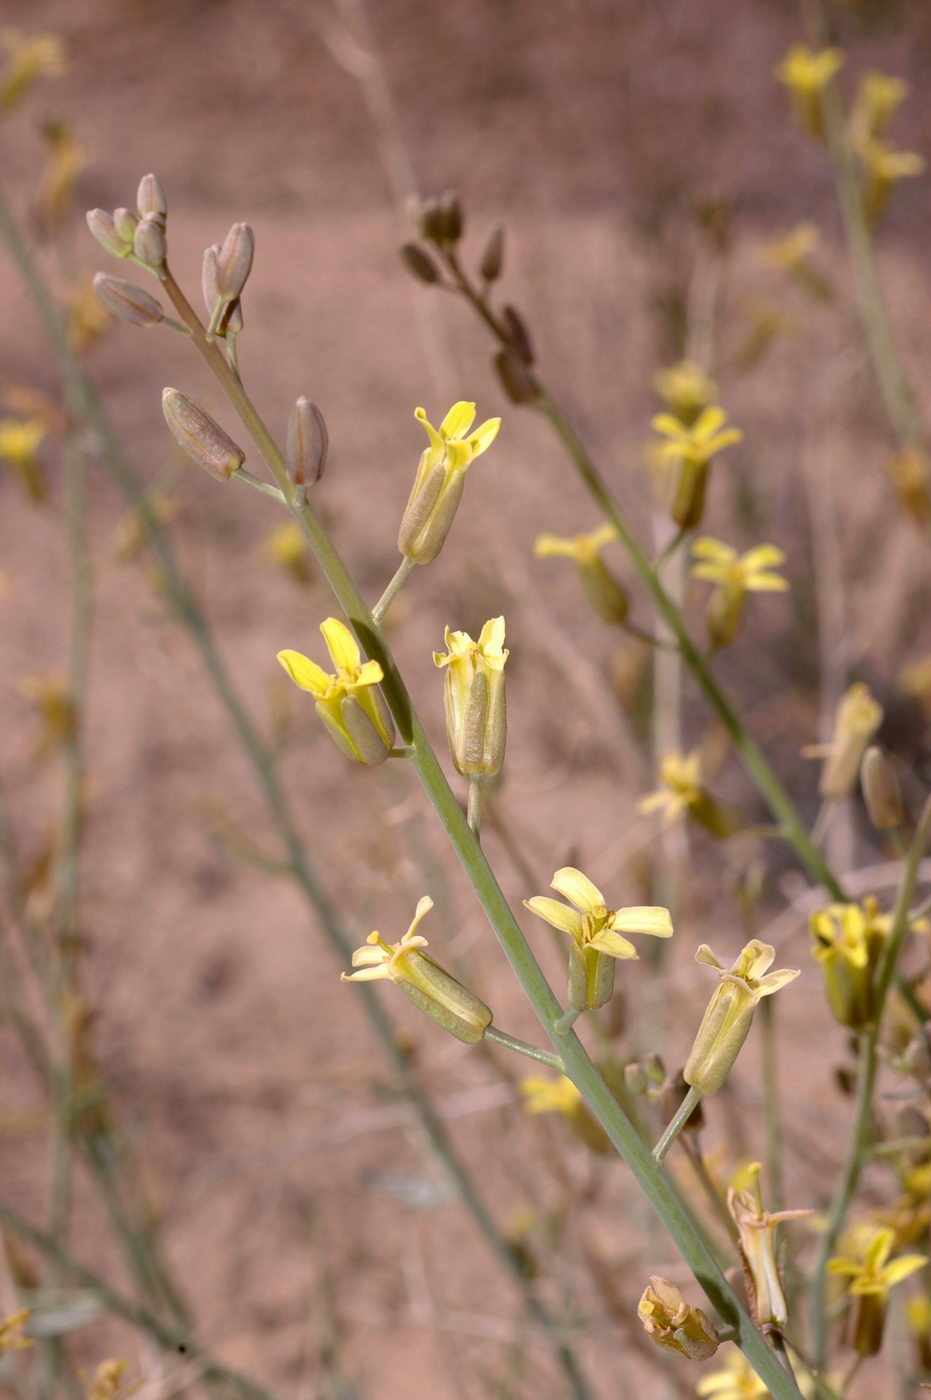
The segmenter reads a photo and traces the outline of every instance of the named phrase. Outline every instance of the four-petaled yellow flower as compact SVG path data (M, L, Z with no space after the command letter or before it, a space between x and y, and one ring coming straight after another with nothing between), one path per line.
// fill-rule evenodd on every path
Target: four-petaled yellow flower
M476 411L474 403L461 401L453 405L437 430L430 423L423 408L416 408L415 417L423 424L431 443L422 454L414 484L400 526L398 546L401 553L415 562L423 564L430 562L439 552L450 528L462 493L466 472L471 462L492 444L500 428L501 418L490 418L470 433Z
M797 978L801 970L768 971L775 957L775 948L754 939L747 944L729 970L716 958L708 945L701 944L695 955L696 962L713 967L719 975L719 985L713 993L683 1072L686 1082L705 1095L713 1094L721 1088L749 1032L756 1006L763 997L771 995Z
M773 544L760 544L740 556L732 546L711 537L704 537L695 541L692 552L696 561L691 570L693 577L716 583L717 587L711 597L707 622L709 638L713 647L728 645L735 638L742 617L746 593L752 591L787 591L789 582L773 571L785 561L785 553Z
M534 546L534 555L539 558L566 557L573 560L583 589L594 611L603 621L621 626L627 618L629 605L625 590L603 562L600 552L617 537L613 525L606 523L591 532L570 537L560 537L547 533L538 536Z
M726 412L718 406L709 406L704 409L690 426L671 414L662 412L651 420L652 429L668 440L659 445L658 458L678 468L670 505L671 518L683 530L694 528L702 519L709 466L713 457L728 446L741 441L744 435L738 428L724 428L727 418Z
M685 758L679 751L671 751L663 755L660 762L660 776L661 788L642 797L638 804L639 810L645 814L662 809L665 822L671 823L696 804L702 798L701 777L701 755L696 749Z
M376 930L370 934L365 945L352 954L352 965L357 971L341 974L341 981L362 981L388 979L396 983L412 1002L457 1038L467 1043L475 1043L483 1038L487 1027L492 1022L492 1012L483 1002L422 951L427 946L427 940L417 932L420 923L433 906L433 901L425 896L418 902L414 918L400 941L395 944L388 944Z
M843 65L844 57L838 48L829 48L816 52L797 42L790 47L776 71L776 76L788 87L792 101L803 127L817 140L824 136L824 123L822 107L822 95L827 85Z
M577 1010L595 1009L605 1004L613 993L616 959L635 959L639 956L634 946L623 934L640 933L665 938L673 934L670 912L666 908L651 906L629 907L614 911L607 907L602 892L583 874L571 866L556 871L550 886L569 901L573 908L548 897L538 896L524 901L525 906L549 924L570 936L569 975L569 1002Z
M505 624L502 616L485 622L477 642L466 632L445 629L446 653L434 652L433 657L436 667L448 667L444 693L447 733L450 749L457 771L464 776L495 776L502 767L506 742L506 704L504 684L504 667L510 652L504 647Z
M812 953L821 965L831 1010L840 1024L861 1030L873 1021L875 1014L875 977L891 927L891 915L880 915L876 898L868 897L859 904L832 904L812 914L808 922L813 938ZM927 924L920 920L914 927L921 931Z
M703 1377L696 1386L696 1394L709 1400L764 1400L768 1395L767 1388L756 1374L741 1352L734 1350L728 1357L723 1370L714 1372Z
M847 1325L847 1341L863 1356L875 1355L881 1348L888 1294L893 1287L929 1262L925 1255L904 1255L887 1263L896 1237L890 1228L878 1228L867 1240L859 1257L836 1256L828 1261L826 1268L829 1274L849 1277L848 1292L853 1302Z
M277 658L296 685L314 695L318 714L342 752L355 761L367 764L378 764L388 757L394 742L394 724L379 686L383 676L382 666L373 660L363 662L358 644L349 629L337 619L329 618L320 625L336 672L331 674L299 652L287 649L278 653Z
M717 392L717 385L696 362L686 359L656 372L653 379L653 388L680 421L687 426L692 425L703 409L713 401Z

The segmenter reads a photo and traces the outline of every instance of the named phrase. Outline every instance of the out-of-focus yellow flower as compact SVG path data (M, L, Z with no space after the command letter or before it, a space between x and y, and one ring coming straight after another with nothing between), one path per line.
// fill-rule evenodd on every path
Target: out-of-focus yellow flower
M693 576L717 584L710 600L707 623L711 645L717 647L729 644L737 634L742 617L746 593L754 591L786 591L789 586L787 581L773 570L784 563L785 553L773 544L761 544L740 555L734 548L712 537L702 537L693 543L692 554L697 561L691 571Z
M696 1395L711 1400L764 1400L769 1395L767 1390L741 1352L735 1350L729 1353L724 1369L705 1376L696 1385Z
M128 1362L124 1360L108 1359L99 1364L87 1392L87 1400L118 1400L122 1389L121 1381L124 1373L128 1367Z
M701 783L701 755L696 750L684 757L678 750L667 753L661 757L659 776L661 788L640 798L637 808L644 814L662 810L664 822L668 824L686 814L720 839L725 839L742 828L740 815L706 792Z
M801 266L817 246L820 240L820 234L816 224L806 220L797 224L786 234L765 244L762 250L763 261L769 266L781 270L791 271Z
M931 658L905 666L899 675L897 684L900 691L915 700L921 705L929 719L931 719Z
M784 1327L788 1319L788 1310L779 1274L775 1244L775 1232L780 1223L810 1217L814 1212L810 1209L794 1209L770 1213L763 1208L760 1180L761 1166L756 1162L752 1167L751 1185L744 1189L728 1191L728 1209L738 1229L740 1250L753 1315L758 1325L765 1330L769 1326Z
M813 939L812 952L821 965L831 1010L840 1024L861 1030L873 1022L875 1014L875 978L892 923L891 914L880 914L876 899L870 895L859 904L833 904L811 914L809 924ZM914 932L925 932L929 926L926 919L916 919L911 926Z
M653 377L653 387L675 416L686 426L691 426L702 412L716 397L717 385L696 362L685 359L673 365L659 370Z
M46 436L48 430L46 424L38 418L7 418L0 420L0 459L10 463L21 482L29 498L34 501L40 501L46 496L37 454L38 448Z
M709 406L704 409L689 427L669 413L656 415L651 421L652 429L667 440L659 445L658 458L676 469L670 504L671 517L681 530L691 529L699 524L703 514L709 467L714 456L728 446L742 440L743 433L735 428L725 428L726 412L718 406Z
M307 584L312 576L308 560L308 550L306 541L300 527L291 519L274 528L266 537L263 543L263 553L268 560L280 568L301 584Z
M19 682L20 692L36 706L40 719L41 727L31 755L33 761L42 760L68 742L74 730L75 714L73 701L63 675L54 673L24 675Z
M0 110L9 110L18 104L38 78L42 76L58 76L65 71L65 51L63 42L58 35L47 33L28 35L14 28L0 28L0 44L9 56L8 66L0 81Z
M896 150L884 141L874 139L863 143L858 152L864 168L865 184L863 195L864 210L870 220L875 221L883 212L894 185L902 179L916 177L924 172L925 162L922 156L916 153Z
M85 351L102 337L113 323L113 319L97 297L91 278L85 278L72 293L68 299L67 310L68 337L71 348L79 353Z
M376 930L370 934L365 945L352 954L352 964L356 971L341 974L341 981L363 981L387 979L396 983L412 1002L457 1038L467 1043L475 1043L483 1038L487 1027L492 1022L492 1012L483 1002L423 952L428 942L416 931L422 920L433 907L433 901L425 895L418 903L414 918L400 941L389 945Z
M674 1351L690 1360L707 1360L717 1351L719 1344L717 1329L702 1310L686 1303L678 1289L668 1280L659 1276L651 1276L650 1283L644 1291L638 1304L638 1316L648 1335L655 1344Z
M467 632L445 629L446 653L434 652L433 657L436 667L447 668L444 696L448 743L457 771L464 776L494 777L500 771L504 758L507 731L504 669L509 653L504 647L505 625L503 616L487 620L476 643Z
M40 216L46 228L53 229L59 225L67 212L78 176L88 163L87 153L69 124L56 119L46 123L43 128L43 135L48 152L48 158L39 183L38 207Z
M524 1108L528 1114L537 1114L555 1112L565 1115L572 1115L582 1101L581 1093L571 1079L563 1074L555 1078L544 1076L527 1076L520 1081L519 1087L524 1099Z
M314 695L318 714L341 751L349 758L365 764L378 764L388 757L394 741L394 724L379 686L383 678L382 666L372 659L363 663L357 642L347 627L336 619L329 618L320 626L336 671L331 674L302 654L292 650L279 651L277 658L296 685Z
M931 465L927 454L922 448L912 445L893 455L887 462L887 470L904 509L921 525L926 525L931 517L931 495L929 491L929 478L931 474Z
M754 939L745 946L729 970L716 957L708 945L701 944L695 955L696 962L713 967L719 975L719 984L713 992L683 1072L686 1082L705 1095L713 1094L721 1088L749 1032L756 1006L762 998L773 994L800 976L798 968L768 971L775 957L775 948Z
M572 559L584 591L594 611L604 622L622 626L628 616L629 606L626 590L608 569L601 557L603 548L617 538L614 526L607 523L590 532L566 538L546 533L537 536L534 547L534 555L539 558L564 557Z
M905 1306L905 1317L907 1326L914 1343L919 1369L925 1372L931 1370L931 1298L926 1294L920 1294L907 1300Z
M796 113L804 129L817 140L824 137L824 125L822 107L822 95L827 85L843 65L844 56L838 48L829 48L816 52L801 43L791 45L775 73L777 78L787 86Z
M854 683L847 690L839 703L832 738L826 746L815 746L805 751L807 756L827 755L818 786L823 798L842 798L850 795L857 783L863 755L882 722L883 710L864 683Z
M847 1286L852 1303L847 1326L847 1342L862 1356L874 1355L881 1349L888 1295L892 1288L929 1262L926 1255L904 1255L887 1263L894 1244L894 1232L887 1227L871 1231L863 1248L854 1256L835 1256L827 1262L826 1269L829 1274L847 1277L850 1281Z
M577 1010L594 1009L605 1004L613 994L615 961L639 958L636 949L623 933L638 933L665 938L674 932L668 909L652 906L630 907L615 910L609 909L601 892L584 874L571 866L556 871L550 885L574 907L540 895L523 902L529 910L570 937L569 974L569 1004Z
M32 1345L31 1341L22 1335L22 1331L29 1319L31 1311L27 1308L14 1311L0 1320L0 1357L9 1351L28 1347Z
M908 94L908 84L900 78L876 72L869 72L862 78L855 101L850 121L851 136L855 148L867 142L884 136L892 119Z
M450 528L462 493L466 472L472 461L490 447L500 428L501 418L490 418L470 433L476 410L473 402L459 401L450 409L437 430L430 423L423 408L416 408L415 416L427 432L431 444L422 454L414 484L400 526L398 545L401 554L421 564L429 563L439 552Z

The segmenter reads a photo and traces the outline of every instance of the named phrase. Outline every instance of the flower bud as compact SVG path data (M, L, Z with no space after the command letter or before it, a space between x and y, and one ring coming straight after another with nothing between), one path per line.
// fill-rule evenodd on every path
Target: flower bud
M435 284L441 280L441 275L432 258L417 243L409 242L403 245L401 249L401 257L410 272L421 281L427 284Z
M462 238L464 219L461 202L455 191L445 191L440 200L440 211L442 223L442 237L444 242L455 243Z
M209 322L212 318L218 301L217 279L220 245L214 244L205 249L202 267L202 291ZM215 333L222 336L234 336L240 333L243 327L243 320L240 301L238 299L228 304Z
M749 1032L756 1006L761 997L772 994L800 975L798 970L767 971L775 957L775 948L754 939L747 944L729 971L716 959L708 945L701 945L696 954L696 961L717 968L720 981L710 1000L683 1072L685 1081L705 1095L716 1093L723 1085Z
M855 683L848 688L839 705L833 733L820 781L819 790L822 797L835 799L849 796L855 786L862 757L867 746L882 722L883 710L864 683Z
M158 178L154 174L150 173L143 176L139 184L137 192L137 207L140 217L153 216L159 218L164 222L167 216L167 202L164 190Z
M480 264L480 273L483 279L489 283L495 281L500 277L503 266L504 245L505 229L499 225L492 232L485 247Z
M117 233L131 252L138 221L137 216L124 206L114 210L113 220Z
M536 397L536 387L527 368L516 352L509 348L498 351L495 355L493 361L496 372L503 388L508 397L513 403L519 404L532 403Z
M715 1326L703 1311L686 1303L680 1292L670 1281L659 1276L651 1276L650 1283L644 1291L638 1305L638 1315L647 1333L655 1344L670 1349L691 1360L703 1361L715 1354L719 1345L719 1337Z
M528 366L533 364L535 357L528 330L522 318L513 306L507 304L503 309L501 318L509 343L522 361Z
M162 397L163 412L170 431L183 452L197 465L202 467L218 480L227 480L242 466L245 459L244 453L220 426L185 395L172 388L165 388Z
M164 268L167 252L167 245L164 227L160 219L154 215L146 215L138 224L135 230L133 245L135 256L148 267L156 271Z
M445 634L448 653L434 653L434 662L439 667L447 667L445 698L447 733L452 757L458 772L465 776L495 776L502 768L506 741L506 709L504 679L504 667L509 653L503 646L505 631L504 618L498 617L485 623L477 643L465 632L453 632L447 627Z
M304 396L299 396L290 415L287 431L285 458L289 478L295 485L312 484L320 480L325 467L328 449L328 433L323 415L314 403Z
M894 829L904 822L904 813L898 780L889 760L879 747L873 746L866 751L861 768L861 787L871 822L877 830Z
M232 224L217 255L217 277L216 282L218 298L226 302L232 302L240 296L250 273L254 254L254 235L250 225L241 222Z
M114 217L106 211L96 208L87 212L86 217L89 230L95 238L108 253L118 258L127 258L132 250L130 242L128 246L121 237L116 228Z
M93 280L94 290L99 300L112 315L131 324L143 326L155 325L163 319L164 313L159 302L142 289L127 281L98 273Z

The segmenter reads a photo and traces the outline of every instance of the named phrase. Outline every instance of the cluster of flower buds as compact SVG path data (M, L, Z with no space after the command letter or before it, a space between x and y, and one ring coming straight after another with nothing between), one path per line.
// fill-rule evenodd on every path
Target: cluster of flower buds
M238 221L231 226L222 244L212 244L205 250L202 268L202 291L209 320L208 336L234 337L243 329L243 322L240 298L251 270L254 257L255 241L251 226Z
M125 208L117 208L112 214L96 207L86 215L89 229L100 244L112 255L121 259L131 259L163 280L165 275L167 248L165 231L167 212L167 203L161 183L154 174L147 174L141 179L137 193L137 213Z

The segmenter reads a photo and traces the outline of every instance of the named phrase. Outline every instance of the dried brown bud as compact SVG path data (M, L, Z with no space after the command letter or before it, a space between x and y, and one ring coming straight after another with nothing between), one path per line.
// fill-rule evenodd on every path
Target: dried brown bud
M98 298L108 311L117 318L132 324L143 326L155 325L163 319L164 314L160 303L142 289L125 280L98 273L93 280L94 290Z
M136 228L133 243L134 255L148 267L157 271L164 267L167 254L167 247L164 226L160 218L155 215L145 215Z
M501 318L509 343L526 365L531 365L534 361L534 353L528 330L522 318L513 306L507 304L503 309Z
M132 250L131 241L128 245L121 237L115 225L114 217L106 211L98 208L87 212L86 219L90 232L106 251L117 258L127 258Z
M285 457L289 478L295 485L312 484L319 480L325 468L328 448L328 434L324 418L318 407L304 395L297 399L290 415L287 432Z
M219 480L226 480L242 466L245 459L244 453L220 426L185 395L171 388L165 388L162 397L163 412L170 431L183 452L197 465L202 467Z
M866 752L861 767L861 787L871 822L877 830L887 830L901 825L904 820L904 813L899 785L890 761L878 746L872 746Z
M250 273L253 261L255 241L251 227L245 223L234 223L227 234L217 256L217 294L221 300L231 302L240 296Z
M441 275L432 258L418 245L414 243L405 243L401 249L401 257L410 272L420 280L427 284L435 284L441 280Z
M140 217L155 216L164 221L167 215L167 203L165 193L160 181L154 174L150 173L140 179L137 194L137 207Z
M485 247L480 264L480 274L486 282L493 282L499 278L503 267L504 241L505 232L503 226L498 226L492 232Z
M493 362L500 381L509 399L516 404L523 404L533 402L536 396L536 388L527 368L522 360L510 349L503 349L495 354Z

